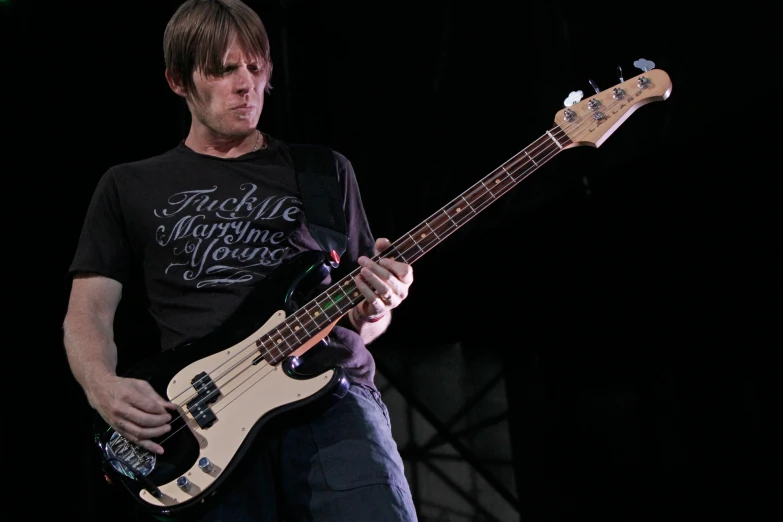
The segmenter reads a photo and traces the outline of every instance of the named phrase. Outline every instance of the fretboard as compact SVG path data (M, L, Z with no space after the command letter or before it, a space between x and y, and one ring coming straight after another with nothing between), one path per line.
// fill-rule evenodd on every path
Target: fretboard
M517 185L572 142L559 126L556 125L542 136L508 160L393 243L383 252L373 257L374 261L390 257L411 265L426 253ZM289 316L279 325L258 339L256 344L264 359L271 364L277 364L325 328L341 317L364 298L353 281L361 268L357 268Z

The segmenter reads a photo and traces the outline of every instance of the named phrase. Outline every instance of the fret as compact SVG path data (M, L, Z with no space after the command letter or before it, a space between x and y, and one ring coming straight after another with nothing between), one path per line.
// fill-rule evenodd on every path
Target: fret
M528 147L528 149L533 154L537 161L535 163L537 168L554 154L560 150L555 148L547 137L542 137L535 141L533 146Z
M309 330L309 324L314 322L310 313L304 308L302 308L295 313L292 317L296 320L300 328L304 330L308 337L314 333ZM306 317L304 319L304 323L302 317L299 316L302 314L306 314Z
M448 220L456 227L459 227L459 225L455 222L454 221L444 207L441 212L445 215Z
M510 175L516 182L517 178L516 174L520 169L525 168L529 168L530 164L533 163L532 158L530 158L526 151L522 151L513 158L507 163L510 169Z
M262 358L271 364L277 363L279 357L284 356L283 352L277 347L268 334L266 334L256 341L256 343ZM277 355L273 353L273 349L277 351Z
M350 294L346 290L351 284L353 281L349 276L343 283L338 285L339 290L347 297L352 307L355 303L354 299L355 299L361 296L355 286Z
M514 180L508 172L505 167L501 167L504 173L499 175L492 180L495 190L496 191L492 194L496 194L495 198L502 195L515 185Z
M313 302L302 310L306 314L305 319L305 324L308 329L314 332L317 332L326 324L322 321L324 314L317 302Z
M485 189L488 194L494 199L496 199L496 197L492 191L491 186L487 186L486 182L483 181L481 182Z
M257 339L255 343L258 350L265 359L267 355L272 356L263 339L266 337L268 341L268 336L264 336L260 337L262 338Z
M288 322L286 319L283 324L278 327L278 330L280 330L284 336L288 337L289 336L293 337L297 342L297 343L301 343L302 341L295 331Z
M425 224L435 236L439 238L438 234L437 233L430 225L430 224L425 222Z
M345 303L345 296L344 292L341 292L337 295L331 295L332 290L327 290L326 294L329 298L335 309L339 312L338 315L344 312L343 306ZM327 307L327 311L331 309L331 305ZM345 309L350 308L350 303L349 302L349 306Z
M440 237L448 233L449 230L455 225L456 225L447 213L444 211L439 213L432 218L428 224L429 227L438 235L439 239L443 239Z
M322 307L322 303L317 300L316 299L315 303L319 310L314 313L314 317L318 317L318 323L317 321L318 326L323 326L329 322L330 317L326 310L331 309L332 304L327 304L325 309ZM323 319L326 318L326 321Z
M469 203L461 196L459 199L454 201L449 207L444 210L458 227L470 220L474 212Z
M290 345L287 338L282 333L278 328L277 335L275 335L270 338L274 348L278 350L279 356L285 357L283 356L293 350L296 346ZM281 349L282 346L285 350ZM277 358L277 356L274 357Z
M422 253L424 252L418 244L416 240L408 233L407 235L413 242L414 246L416 246Z
M417 247L423 252L429 249L430 246L439 242L436 234L430 234L427 229L432 230L427 224L426 227L428 229L423 228L416 232Z
M390 246L390 248L394 250L397 254L397 255L391 257L394 257L399 260L400 260L404 263L409 264L408 260L407 259L401 251L400 253L400 251L396 245L396 244Z
M487 204L491 203L495 198L482 186L478 186L472 189L468 197L471 202L471 206L475 209L483 208Z
M392 257L409 264L416 260L500 197L570 143L569 137L556 125L521 151L408 233L404 234L380 256ZM277 350L281 355L291 351L293 346L301 346L317 332L364 298L355 285L354 277L360 272L357 268L353 273L333 285L318 297L308 303L286 319L271 336L266 336L255 343L266 358L277 359L270 350Z

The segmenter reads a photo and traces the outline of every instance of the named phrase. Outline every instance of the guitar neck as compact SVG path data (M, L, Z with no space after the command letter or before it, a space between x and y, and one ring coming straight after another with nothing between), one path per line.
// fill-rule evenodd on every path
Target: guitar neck
M426 253L509 191L548 161L571 144L570 138L556 125L527 147L512 157L395 242L390 247L374 259L393 257L408 264L412 264Z
M373 257L374 261L390 257L411 265L434 247L505 194L572 143L567 134L557 124L551 129L482 179L393 243L383 252ZM353 281L361 269L357 268L291 315L280 325L257 340L256 346L270 364L277 364L364 299Z

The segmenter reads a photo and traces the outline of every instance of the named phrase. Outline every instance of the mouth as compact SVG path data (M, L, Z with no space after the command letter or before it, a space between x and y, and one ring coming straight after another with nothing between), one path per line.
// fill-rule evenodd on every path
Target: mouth
M245 111L249 111L255 108L254 107L253 105L246 104L242 104L230 108L230 110Z

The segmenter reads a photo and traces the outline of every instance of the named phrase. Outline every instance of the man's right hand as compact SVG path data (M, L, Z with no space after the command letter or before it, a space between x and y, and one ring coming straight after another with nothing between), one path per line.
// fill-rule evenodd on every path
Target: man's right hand
M176 411L177 406L161 397L149 383L143 380L120 377L113 374L93 383L89 388L87 396L90 403L107 423L128 440L150 451L161 455L165 449L151 440L170 431L172 416L168 411Z

